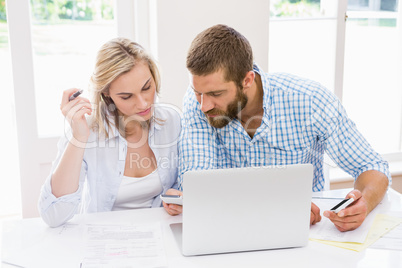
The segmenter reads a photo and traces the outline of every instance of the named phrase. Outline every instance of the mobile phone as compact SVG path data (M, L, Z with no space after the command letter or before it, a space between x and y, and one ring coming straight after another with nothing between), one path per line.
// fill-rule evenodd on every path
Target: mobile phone
M344 199L339 203L329 210L334 212L337 213L348 206L353 202L354 202L354 199L352 198L346 198L348 199Z
M182 196L178 195L171 195L161 194L160 197L165 203L170 204L183 205L183 201Z
M77 91L74 93L69 97L69 101L71 101L78 97L81 93L82 95L83 90L82 89L78 91Z

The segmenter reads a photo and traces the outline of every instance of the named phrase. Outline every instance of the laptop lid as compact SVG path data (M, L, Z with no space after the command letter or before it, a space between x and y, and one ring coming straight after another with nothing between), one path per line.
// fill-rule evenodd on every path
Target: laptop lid
M182 253L187 256L196 255L282 248L306 246L307 245L310 222L311 196L312 192L313 167L310 163L293 165L270 167L255 167L190 171L185 173L183 179L183 215L182 238Z

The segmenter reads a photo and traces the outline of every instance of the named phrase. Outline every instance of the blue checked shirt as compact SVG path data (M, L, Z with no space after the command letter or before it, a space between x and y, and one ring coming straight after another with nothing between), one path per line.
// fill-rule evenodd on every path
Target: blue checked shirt
M184 112L181 135L179 145L179 189L182 189L183 174L190 170L232 168L256 166L281 165L304 163L310 163L314 166L313 191L319 191L323 190L325 182L323 174L324 151L340 167L356 179L363 172L369 170L377 170L385 174L391 182L388 165L373 149L357 129L355 125L348 117L342 105L335 95L316 82L288 74L281 73L275 74L266 74L255 64L253 70L261 76L264 94L263 101L264 112L261 125L251 139L239 120L235 119L221 129L210 126L205 115L201 110L192 88L188 87L184 100Z

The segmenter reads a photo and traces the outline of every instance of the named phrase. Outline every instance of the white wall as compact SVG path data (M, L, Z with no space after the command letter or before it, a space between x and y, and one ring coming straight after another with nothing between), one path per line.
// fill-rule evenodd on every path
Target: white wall
M268 66L268 40L269 18L269 1L263 0L255 0L251 1L239 0L160 0L156 2L157 31L156 35L157 41L157 49L156 53L162 75L161 102L170 103L178 106L181 110L183 97L188 85L188 75L186 67L186 57L187 51L192 41L198 33L211 26L221 23L232 27L244 35L250 42L253 48L255 61L266 71Z

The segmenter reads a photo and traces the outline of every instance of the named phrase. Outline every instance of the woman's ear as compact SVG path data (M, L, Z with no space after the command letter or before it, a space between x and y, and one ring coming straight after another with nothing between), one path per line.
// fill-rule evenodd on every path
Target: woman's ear
M101 96L104 101L108 99L110 99L110 95L107 93L101 93Z
M113 103L113 101L110 96L111 95L109 95L106 93L101 93L101 99L102 99L104 103L108 105Z

